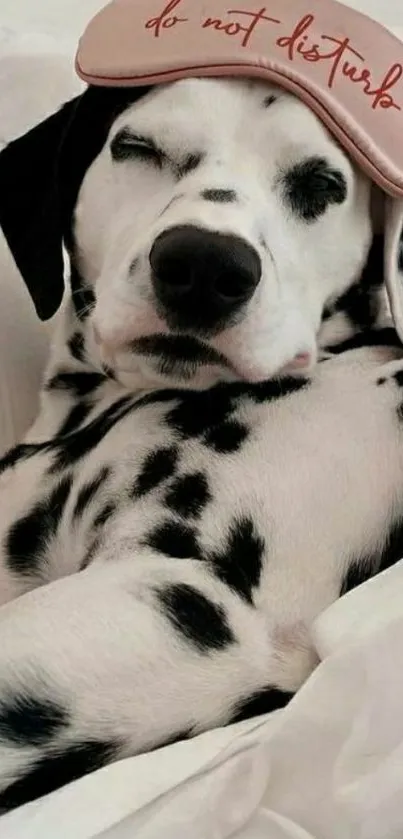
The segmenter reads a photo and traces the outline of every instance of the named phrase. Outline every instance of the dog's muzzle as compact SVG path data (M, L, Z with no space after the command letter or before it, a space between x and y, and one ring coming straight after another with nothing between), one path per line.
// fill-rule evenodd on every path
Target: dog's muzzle
M252 297L260 281L262 268L259 256L252 246L238 236L210 231L191 225L182 225L173 227L161 233L154 242L149 255L154 290L160 315L165 319L170 328L186 331L197 331L210 334L231 324L236 316Z

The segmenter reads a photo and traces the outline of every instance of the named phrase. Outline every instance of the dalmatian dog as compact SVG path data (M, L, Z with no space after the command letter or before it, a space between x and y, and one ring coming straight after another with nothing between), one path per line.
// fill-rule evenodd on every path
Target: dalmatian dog
M399 559L403 549L403 356L389 320L382 282L382 236L373 234L373 188L310 110L295 97L266 83L244 80L188 79L147 90L90 88L32 131L8 146L0 156L0 223L41 318L47 319L62 307L42 391L40 413L26 440L4 456L0 466L0 811L4 813L107 764L225 724L284 706L318 664L310 630L317 615L348 590Z

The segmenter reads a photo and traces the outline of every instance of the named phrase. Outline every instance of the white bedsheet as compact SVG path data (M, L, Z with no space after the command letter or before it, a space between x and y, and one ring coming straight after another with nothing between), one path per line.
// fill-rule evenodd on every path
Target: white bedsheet
M209 733L194 740L116 764L0 819L0 839L184 839L362 839L403 839L403 562L337 603L320 618L312 629L322 663L288 708L269 717ZM67 58L83 19L103 3L96 0L53 0L47 28L46 1L0 0L0 142L14 137L78 89ZM39 379L46 352L48 330L37 324L22 284L3 243L0 243L0 451L22 435L34 412ZM387 24L392 10L403 34L403 6L378 0L379 19L384 5ZM354 4L374 13L376 0L361 0ZM31 32L22 32L25 11ZM76 4L77 16L69 14ZM57 21L61 29L56 38Z

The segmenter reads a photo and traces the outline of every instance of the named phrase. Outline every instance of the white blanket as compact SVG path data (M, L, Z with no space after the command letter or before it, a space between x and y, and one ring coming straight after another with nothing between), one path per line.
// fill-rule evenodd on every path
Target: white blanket
M0 839L166 839L338 839L403 839L403 562L335 604L317 622L312 631L322 663L288 708L268 717L208 733L194 740L116 764L0 819ZM0 29L0 139L4 142L19 134L79 89L67 58L83 19L103 2L80 0L81 19L76 32L66 11L72 0L53 0L53 16L46 34L19 34L14 30L16 10L40 21L41 3L26 4L2 0L2 21L11 25ZM35 408L36 392L46 350L47 334L36 322L23 287L3 243L0 249L0 280L2 300L0 311L0 450L22 434ZM55 38L55 7L65 10L66 29L61 40ZM403 24L403 8L398 0L394 20ZM395 5L388 0L387 14Z

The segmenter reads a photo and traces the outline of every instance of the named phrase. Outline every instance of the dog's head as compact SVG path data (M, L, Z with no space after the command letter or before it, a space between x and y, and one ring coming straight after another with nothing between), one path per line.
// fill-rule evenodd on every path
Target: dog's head
M137 385L179 383L201 388L218 379L264 380L285 370L308 371L316 361L317 338L325 308L360 279L372 242L371 185L367 177L359 171L309 108L288 92L256 80L188 79L146 90L88 88L84 94L3 151L0 157L0 222L41 318L47 319L59 308L63 292L63 242L70 257L72 294L78 312L93 336L92 353Z

